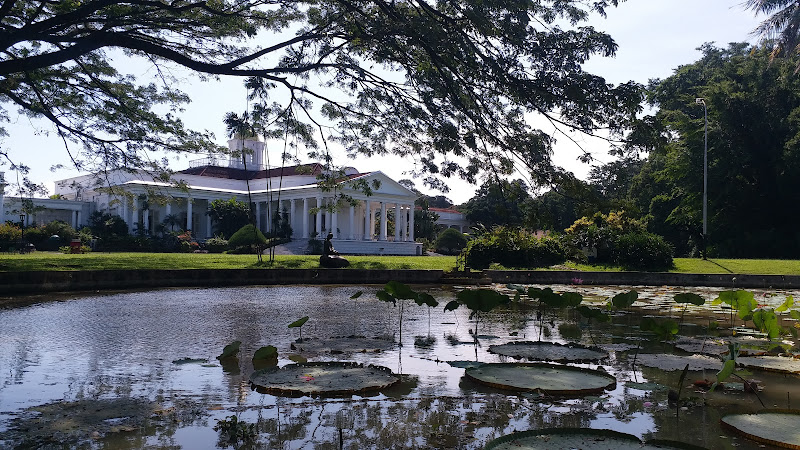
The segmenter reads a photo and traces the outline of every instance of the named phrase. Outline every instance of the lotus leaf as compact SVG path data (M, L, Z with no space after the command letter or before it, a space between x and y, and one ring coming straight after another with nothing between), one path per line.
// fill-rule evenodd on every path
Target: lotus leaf
M734 432L761 443L794 449L800 449L800 411L794 410L765 410L754 414L734 414L725 416L720 419L721 426Z
M765 370L786 373L793 373L800 374L800 360L789 357L765 356L760 356L756 357L740 357L736 359L737 363L745 367Z
M400 381L400 376L393 374L388 368L373 366L367 366L355 363L341 362L312 362L314 363L292 364L279 368L266 369L255 372L249 379L259 392L277 395L294 396L310 395L315 396L338 395L348 395L378 390L388 387Z
M491 441L486 445L485 450L501 450L540 449L544 450L563 449L582 449L586 450L599 449L605 450L613 448L622 450L679 449L699 448L683 443L675 443L667 441L655 441L651 444L647 442L643 443L636 436L605 429L564 428L534 430L510 434Z
M541 392L552 395L578 396L603 392L616 386L616 379L605 372L568 366L537 363L522 363L506 364L486 364L482 366L465 370L465 376L479 383L497 388L525 392Z
M608 357L608 353L601 349L597 348L585 347L578 344L563 344L548 342L536 342L525 341L521 342L511 342L506 344L489 346L488 352L516 358L526 358L531 360L548 361L571 362L594 361Z

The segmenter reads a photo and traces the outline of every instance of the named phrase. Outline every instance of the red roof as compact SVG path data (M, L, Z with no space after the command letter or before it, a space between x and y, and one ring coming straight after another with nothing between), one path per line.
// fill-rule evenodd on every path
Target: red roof
M317 162L312 164L300 165L255 171L241 169L229 167L222 167L210 165L191 168L178 172L182 174L239 180L248 180L272 178L282 176L307 175L311 175L315 176L323 172L323 166Z

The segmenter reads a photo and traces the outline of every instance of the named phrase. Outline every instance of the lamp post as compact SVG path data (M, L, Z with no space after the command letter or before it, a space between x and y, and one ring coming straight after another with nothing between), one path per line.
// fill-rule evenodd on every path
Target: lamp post
M704 108L704 151L703 184L703 203L702 207L703 225L702 237L703 243L703 249L702 258L707 260L707 150L708 136L707 127L708 123L707 116L707 106L704 98L696 98L696 104L701 104Z
M24 247L24 237L25 217L26 217L24 213L22 213L18 216L20 217L21 231L21 238L22 244Z

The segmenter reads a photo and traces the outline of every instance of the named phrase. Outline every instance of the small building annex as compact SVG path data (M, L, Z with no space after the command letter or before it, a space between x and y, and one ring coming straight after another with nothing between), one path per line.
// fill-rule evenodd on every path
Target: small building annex
M212 221L207 212L212 201L235 199L248 202L247 182L255 209L257 227L267 233L273 225L273 216L279 210L283 218L288 219L294 239L324 238L327 233L333 233L337 251L348 254L422 255L422 246L414 241L414 205L417 195L380 171L361 173L354 168L347 168L337 186L337 190L357 201L354 206L348 203L335 208L326 208L333 200L333 193L320 190L317 177L325 167L315 164L266 169L263 164L264 142L257 138L229 140L228 145L231 150L247 149L244 159L208 158L191 162L189 168L174 174L172 179L182 186L178 188L172 183L157 181L146 175L118 171L105 175L100 184L94 174L57 181L55 193L65 200L54 200L58 205L45 205L45 212L54 209L66 211L62 219L76 227L83 225L89 213L100 211L121 216L129 226L129 232L152 234L155 226L169 216L178 220L183 229L190 230L198 240L215 236ZM6 199L0 220L11 219L10 199ZM370 196L354 186L357 181L367 182L371 189ZM102 188L110 186L125 194L113 194ZM36 199L37 203L48 200Z

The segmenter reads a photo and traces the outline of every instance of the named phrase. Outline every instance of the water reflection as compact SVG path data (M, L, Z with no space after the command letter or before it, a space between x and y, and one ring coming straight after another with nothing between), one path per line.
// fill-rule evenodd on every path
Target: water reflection
M708 406L679 411L668 404L667 391L627 388L625 381L647 381L675 388L679 373L634 366L630 353L614 352L600 365L620 382L615 390L600 396L567 400L532 394L518 395L479 387L463 379L463 370L447 361L501 362L501 357L487 353L488 345L515 340L576 340L584 344L603 344L612 350L641 347L641 352L673 351L672 346L640 340L636 325L641 314L665 313L671 305L655 292L643 292L648 303L633 312L618 312L611 324L590 326L567 311L548 311L539 322L534 308L523 304L481 315L476 346L467 310L444 313L441 308L407 306L403 322L404 346L377 353L313 354L289 350L296 336L287 325L302 316L310 316L302 336L324 339L337 336L398 336L398 309L373 298L377 287L276 287L182 289L100 295L0 311L0 447L20 444L21 434L9 429L20 425L32 406L81 401L96 407L111 399L147 400L155 412L125 428L111 429L112 423L64 438L70 442L112 448L215 448L226 445L212 426L231 415L257 425L258 439L250 448L479 448L489 440L517 430L559 427L604 427L648 438L678 439L712 448L758 448L752 442L734 438L719 429L718 418L727 412L760 409L753 395L687 393L707 399ZM382 365L404 375L402 384L367 396L320 399L275 397L254 392L247 381L253 370L251 355L264 344L278 347L281 366L289 363L290 354L313 361L336 360ZM788 393L800 399L796 378L759 372L767 404L785 404ZM682 334L702 334L719 311L710 308L687 313L686 321L700 326L682 328ZM234 367L222 366L214 359L227 343L242 340L241 354ZM433 288L430 292L442 305L453 298L451 290ZM597 299L621 290L594 290ZM713 373L692 373L691 378L713 377ZM187 358L211 362L172 363ZM366 292L359 299L349 299L358 289Z

